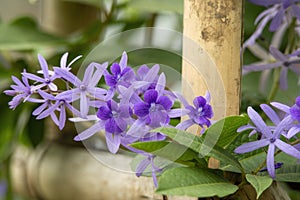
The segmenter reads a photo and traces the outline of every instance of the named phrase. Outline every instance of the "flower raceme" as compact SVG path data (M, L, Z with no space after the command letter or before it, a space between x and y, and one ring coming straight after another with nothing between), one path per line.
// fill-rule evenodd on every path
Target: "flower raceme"
M53 67L53 70L49 69L48 65L45 59L39 54L38 57L42 70L34 74L26 72L22 73L22 83L17 77L11 77L16 85L11 86L12 89L3 92L8 95L14 96L11 102L9 102L10 108L14 109L23 101L27 101L41 104L31 113L39 119L50 116L59 129L63 129L67 116L67 110L71 112L75 117L69 119L74 122L87 121L92 121L95 123L77 135L74 139L77 141L85 140L98 133L104 132L108 149L112 153L117 153L121 146L129 150L147 157L138 165L137 171L137 175L140 176L147 166L151 166L154 183L157 185L156 175L162 171L154 162L156 157L154 155L135 149L130 146L133 142L142 141L156 141L165 140L166 136L158 132L152 132L153 129L161 127L175 127L174 123L171 125L172 120L186 115L190 118L180 123L180 129L184 130L195 124L201 126L203 130L211 125L210 119L213 115L212 109L209 104L210 98L208 92L205 98L200 96L194 99L193 106L188 104L185 98L166 89L166 75L163 73L159 74L159 65L155 65L151 68L144 64L138 68L136 73L127 63L128 60L126 52L124 52L119 63L113 63L109 68L107 63L100 64L95 62L90 63L86 68L82 80L71 72L71 65L81 57L76 57L67 66L67 60L68 54L66 53L61 57L60 67ZM66 86L63 88L54 83L59 80L65 82ZM182 108L173 106L175 101L184 105ZM99 87L102 78L108 87ZM79 102L79 109L72 106L73 102ZM96 107L97 113L91 113L91 107Z

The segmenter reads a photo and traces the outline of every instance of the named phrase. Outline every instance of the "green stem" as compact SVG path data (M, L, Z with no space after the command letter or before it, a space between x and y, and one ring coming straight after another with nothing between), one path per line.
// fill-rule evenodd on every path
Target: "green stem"
M267 99L267 103L269 103L273 101L276 96L277 93L279 88L280 78L280 69L276 69L275 71L274 69L274 77L272 87Z

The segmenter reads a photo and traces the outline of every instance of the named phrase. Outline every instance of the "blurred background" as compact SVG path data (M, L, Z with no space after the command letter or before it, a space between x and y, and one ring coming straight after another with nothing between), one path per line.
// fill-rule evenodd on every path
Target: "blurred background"
M10 200L45 199L37 189L28 188L28 174L24 172L28 162L33 162L31 154L35 152L35 158L46 152L44 144L52 141L67 148L81 145L72 143L74 126L70 123L61 135L58 129L47 120L36 120L31 114L37 105L28 103L19 106L12 112L7 105L11 98L2 93L12 84L11 77L13 75L20 78L20 73L25 69L30 72L36 72L39 68L36 54L41 53L48 62L49 66L57 66L63 53L69 52L69 61L81 54L85 58L93 51L93 55L96 55L97 61L102 62L107 61L112 62L118 59L122 52L135 42L137 36L130 34L118 36L112 42L108 42L99 47L98 44L111 38L116 34L142 27L155 27L170 30L181 33L183 28L183 0L0 0L0 128L0 199ZM181 67L181 39L170 35L164 36L164 46L168 46L173 51L166 51L162 49L153 48L156 38L151 30L144 32L141 46L148 46L152 47L129 52L130 64L136 66L145 63L157 63L172 67L179 72ZM266 101L266 94L258 90L260 73L253 73L243 77L243 86L242 112L249 105L254 106ZM264 9L245 2L244 28L246 39L255 29L254 23L255 17ZM277 92L276 100L291 104L298 93L297 77L289 73L290 90ZM248 64L259 60L246 50L244 57L244 63ZM266 32L260 42L266 49L271 35ZM73 70L79 70L83 58L73 65ZM300 194L286 186L292 197ZM267 83L266 91L270 90L269 86ZM131 41L130 45L127 41Z

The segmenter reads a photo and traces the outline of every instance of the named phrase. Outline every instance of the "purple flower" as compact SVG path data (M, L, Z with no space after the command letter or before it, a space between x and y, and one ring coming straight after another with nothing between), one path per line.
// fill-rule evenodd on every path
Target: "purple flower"
M267 168L268 172L272 178L275 178L275 173L274 156L276 148L276 147L287 154L294 157L298 159L300 159L300 151L299 151L294 147L280 140L280 137L282 133L286 127L287 122L286 118L279 123L275 128L273 131L269 126L266 125L266 124L262 119L257 112L250 107L248 107L248 114L250 118L253 123L257 128L262 136L260 140L243 144L235 149L235 153L241 154L245 153L250 152L263 147L268 146L267 158L266 160Z
M82 57L81 55L76 57L68 64L67 64L68 52L66 52L66 54L65 52L61 58L60 62L60 66L61 68L66 70L69 71L71 70L71 65L76 62L76 61ZM49 75L53 76L55 74L54 71L48 70ZM43 71L38 71L38 73L43 73Z
M151 168L152 176L155 187L157 187L158 186L156 174L162 172L162 169L156 166L154 162L155 155L149 154L144 153L146 157L145 159L141 161L137 167L136 172L136 176L139 177L140 177L147 168L149 165Z
M287 89L288 85L287 80L288 69L292 70L292 71L298 75L300 75L299 63L300 61L298 55L300 55L300 50L295 51L291 54L286 55L282 54L279 50L273 47L270 47L270 52L271 54L277 61L273 63L267 64L259 64L245 65L243 68L243 74L254 71L262 71L264 70L277 68L281 67L280 78L280 87L283 89Z
M288 115L284 116L283 120L282 118L281 120L280 117L278 115L269 105L265 104L263 104L259 105L266 115L271 121L275 126L269 126L271 130L274 130L276 126L277 126L284 120L286 123L285 128L281 134L289 139L289 135L288 133L289 129L293 127L294 126L293 121L293 119ZM248 125L243 126L238 129L237 132L241 132L247 130L252 130L249 134L249 136L251 136L256 133L258 132L259 133L262 131L258 129L258 127L251 125L248 124Z
M209 104L210 100L210 96L208 92L205 97L200 96L196 97L193 101L193 106L189 105L187 102L181 95L176 95L178 96L185 107L189 112L188 113L189 119L182 122L177 125L176 128L184 130L193 125L193 124L197 124L203 128L205 126L209 127L211 124L210 120L213 116L213 113L211 105Z
M112 88L113 90L117 88L118 85L123 85L121 86L129 87L134 79L134 72L131 67L127 67L127 56L126 52L123 52L122 57L120 63L113 63L111 67L110 66L110 70L112 74L106 73L104 76L106 84Z
M43 97L44 101L44 103L36 109L33 111L33 115L37 115L37 119L42 119L50 115L55 124L59 127L60 130L62 130L65 124L66 118L66 107L70 109L75 116L80 116L80 112L71 105L71 98L65 99L61 99L56 97L41 90L39 90L39 94ZM59 111L60 114L58 119L55 113L55 111ZM51 102L53 101L54 103Z
M3 199L1 197L2 197L6 194L7 190L7 183L4 181L0 180L0 195L0 199Z
M299 95L296 99L295 105L290 108L290 113L293 118L294 119L298 121L300 124L300 97Z
M9 103L10 110L11 109L15 109L22 101L26 101L38 103L41 102L39 99L31 98L32 92L31 87L28 82L28 80L26 77L22 77L22 82L17 78L14 76L12 76L12 78L13 82L17 85L11 85L12 90L5 90L4 92L5 94L10 96L14 96L12 100Z
M107 66L107 63L101 64L103 65L96 63L91 63L87 68L86 70L82 81L70 72L64 69L58 68L54 68L56 74L61 77L73 84L76 88L63 92L57 95L57 98L62 99L66 99L72 97L72 101L76 101L76 100L80 99L80 109L81 115L82 117L86 117L89 111L90 99L93 98L103 100L105 99L104 93L106 95L107 91L101 88L96 87ZM93 70L96 69L95 71Z
M105 106L100 107L97 113L97 116L100 120L94 125L81 133L74 138L77 141L85 140L93 135L98 132L104 129L106 134L106 140L108 149L113 153L117 152L121 143L122 137L123 137L129 123L131 123L131 116L132 112L129 106L121 104L119 106L114 100L109 100Z
M170 119L168 115L168 111L172 108L173 104L173 102L166 96L159 96L158 92L154 89L149 89L151 90L146 91L144 95L144 102L141 102L134 105L134 113L139 117L145 120L146 124L148 124L153 127L158 127L162 125L160 124L165 124L169 123Z
M137 71L136 82L132 83L135 85L139 84L140 86L137 90L138 95L143 93L149 89L155 89L155 87L159 78L158 73L160 69L159 65L157 64L150 69L145 65L140 66L138 70Z
M276 31L283 25L291 22L292 21L291 17L296 17L299 21L300 19L300 9L298 5L297 4L300 0L248 0L252 3L260 6L271 7L264 11L256 18L255 23L256 24L259 22L258 26L256 30L252 35L244 44L244 48L255 43L255 41L261 34L263 30L268 23L270 21L271 21L269 29L272 32Z
M284 118L288 118L290 119L290 123L287 127L286 129L288 130L286 136L286 138L290 139L291 138L295 136L296 134L300 132L299 115L300 110L299 103L299 97L297 97L296 100L296 104L295 104L291 107L287 106L287 105L276 102L272 102L271 105L286 113L286 117ZM295 121L296 121L296 123L292 123Z
M53 82L56 78L56 76L50 76L49 73L47 61L44 59L42 55L38 54L38 59L43 73L44 78L42 78L33 74L25 72L22 73L23 76L31 80L33 80L40 83L39 85L33 86L32 90L37 90L45 86L49 86L47 87L52 91L57 91L57 87Z
M71 70L71 65L81 58L82 57L81 55L76 57L67 65L68 52L66 52L61 58L60 62L60 66L61 68L66 70L69 71Z

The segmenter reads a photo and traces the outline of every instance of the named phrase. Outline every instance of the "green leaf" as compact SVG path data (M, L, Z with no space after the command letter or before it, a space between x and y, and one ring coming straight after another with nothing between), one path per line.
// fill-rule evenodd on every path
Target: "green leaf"
M148 12L163 12L167 11L176 12L180 14L183 14L183 0L132 0L129 2L129 6L135 9Z
M66 42L61 39L57 37L41 31L34 20L28 17L20 18L9 24L3 24L5 23L0 24L0 50L29 50L51 46L60 45L64 44Z
M137 149L145 151L153 154L157 156L165 158L171 161L173 161L182 164L191 166L195 166L195 165L204 167L208 166L205 160L198 157L198 153L184 146L177 143L164 141L154 141L152 142L142 142L131 144L131 146Z
M208 141L198 136L192 134L188 132L183 131L173 128L159 128L152 131L159 132L165 134L180 144L181 144L199 153L200 155L213 157L223 162L233 166L237 168L243 173L243 169L241 165L237 159L230 153L226 150L214 144L211 144L211 141Z
M193 168L177 167L179 168L175 168L168 170L163 173L159 179L158 187L156 191L158 193L169 195L191 196L198 197L202 198L215 196L222 197L232 194L238 190L238 187L230 183L225 179L222 176L218 175L217 170Z
M259 165L263 162L265 161L266 157L266 153L261 151L259 152L253 152L252 154L248 154L248 156L243 158L239 159L239 161L243 168L246 173L250 173L256 170ZM239 173L237 172L241 171L237 168L236 167L224 164L219 168L225 171L230 171ZM223 164L222 162L221 164Z
M237 134L237 129L242 126L247 124L249 121L249 117L246 115L242 115L240 116L230 116L218 121L211 126L206 130L204 134L206 140L211 140L215 142L217 139L217 145L221 147L225 148L235 140L239 134L238 132Z
M273 181L272 178L271 178L267 176L258 176L250 174L246 174L246 178L249 183L255 188L257 195L257 200L263 192L269 187L270 187Z
M300 166L299 164L291 165L286 165L284 164L281 168L276 170L276 179L274 179L278 181L289 182L300 182Z

